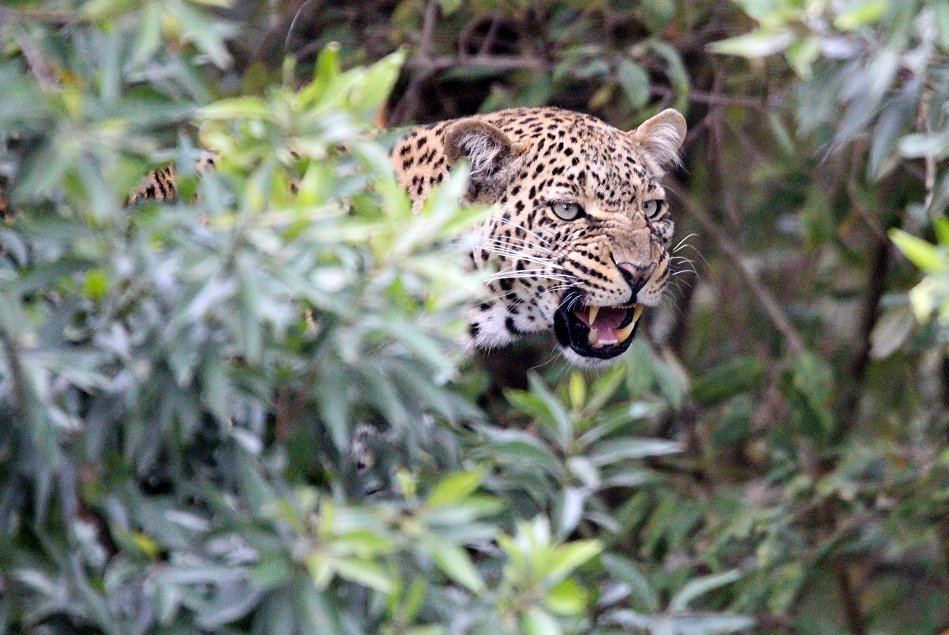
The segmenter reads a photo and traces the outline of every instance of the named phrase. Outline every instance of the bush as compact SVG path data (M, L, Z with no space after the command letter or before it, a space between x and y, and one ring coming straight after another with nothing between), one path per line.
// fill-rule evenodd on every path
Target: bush
M450 2L249 4L228 9L209 2L91 0L80 5L23 1L0 9L0 184L10 196L0 251L0 631L39 633L519 633L934 632L946 627L949 364L946 360L946 92L949 15L943 3L736 3L530 3ZM458 206L466 175L460 168L416 216L392 175L386 151L399 131L376 133L380 109L393 124L515 105L549 103L587 110L627 128L668 104L687 110L692 128L673 206L680 213L679 297L654 315L623 365L588 376L550 359L544 340L474 358L459 347L462 310L482 291L477 276L466 271L460 242L487 212ZM172 162L182 195L172 203L124 204L144 172ZM196 175L193 163L204 149L218 154L217 169ZM893 252L886 232L926 276L924 280Z

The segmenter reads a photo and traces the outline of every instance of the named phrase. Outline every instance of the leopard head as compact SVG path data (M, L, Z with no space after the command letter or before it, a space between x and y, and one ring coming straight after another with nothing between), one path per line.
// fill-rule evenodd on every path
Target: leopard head
M393 158L402 183L417 202L463 156L470 164L469 201L493 205L494 212L482 229L480 243L470 252L473 266L492 270L487 297L468 311L471 339L477 347L488 348L506 344L525 334L552 331L564 356L578 366L596 366L618 360L629 348L644 308L658 305L670 279L670 242L675 229L660 179L666 169L676 164L687 126L682 115L672 109L661 112L631 131L621 131L589 115L551 108L507 110L418 128L396 146Z

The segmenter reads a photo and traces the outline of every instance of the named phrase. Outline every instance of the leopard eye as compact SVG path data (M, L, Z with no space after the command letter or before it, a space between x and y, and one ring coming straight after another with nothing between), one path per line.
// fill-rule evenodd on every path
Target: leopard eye
M648 218L653 219L658 215L662 208L662 201L657 199L652 199L642 203L642 209Z
M585 213L583 207L575 203L555 202L550 204L556 215L563 220L569 221L574 220L582 216Z

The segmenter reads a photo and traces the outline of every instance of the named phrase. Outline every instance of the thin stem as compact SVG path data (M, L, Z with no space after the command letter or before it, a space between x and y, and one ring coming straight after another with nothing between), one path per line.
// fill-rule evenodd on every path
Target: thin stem
M674 187L674 193L689 213L701 223L706 231L718 245L725 256L733 265L742 280L749 289L774 327L783 337L790 351L796 356L805 352L806 348L800 335L794 326L790 323L783 310L772 294L745 262L739 248L723 230L693 201Z

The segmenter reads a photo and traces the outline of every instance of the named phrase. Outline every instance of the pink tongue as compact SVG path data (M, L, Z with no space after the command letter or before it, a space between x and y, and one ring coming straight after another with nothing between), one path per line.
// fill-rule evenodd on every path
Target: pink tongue
M628 309L603 307L598 312L594 325L589 323L589 308L579 309L576 313L577 317L589 327L598 329L603 333L617 329L628 314Z

